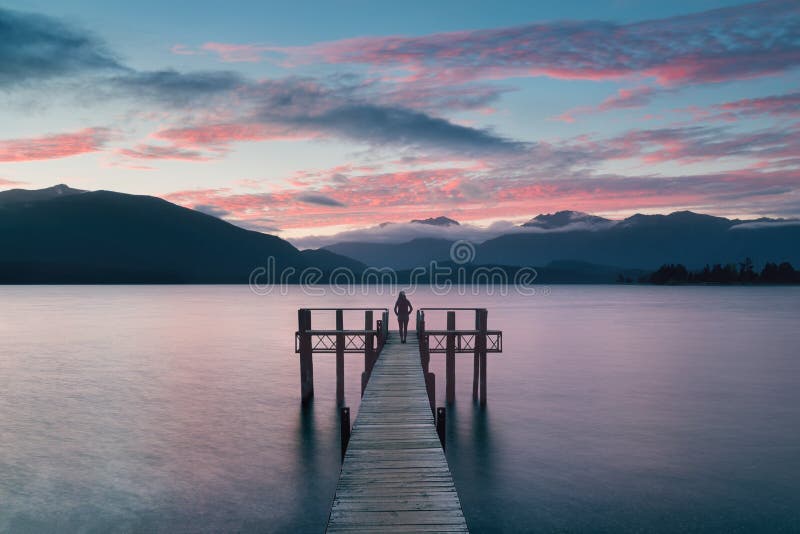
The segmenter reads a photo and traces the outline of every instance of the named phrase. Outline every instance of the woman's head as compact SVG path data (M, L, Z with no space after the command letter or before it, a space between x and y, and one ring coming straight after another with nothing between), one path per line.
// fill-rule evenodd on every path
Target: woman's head
M406 295L404 291L400 291L399 296L398 298L401 300L407 300L407 299Z

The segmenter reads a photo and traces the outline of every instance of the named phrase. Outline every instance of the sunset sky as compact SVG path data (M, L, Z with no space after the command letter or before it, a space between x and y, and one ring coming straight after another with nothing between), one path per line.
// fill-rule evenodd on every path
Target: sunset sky
M570 208L612 217L687 209L729 217L800 217L800 1L783 0L754 3L702 0L664 2L621 0L530 2L422 1L274 2L55 1L29 0L0 2L0 189L45 187L63 182L73 187L155 195L247 227L290 237L329 233L391 221L442 215L484 226L498 220L522 221L540 213Z

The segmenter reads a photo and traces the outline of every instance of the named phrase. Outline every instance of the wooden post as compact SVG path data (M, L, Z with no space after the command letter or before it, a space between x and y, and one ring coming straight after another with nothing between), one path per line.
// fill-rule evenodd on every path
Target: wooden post
M375 362L374 347L374 333L367 333L365 336L365 370L368 376L370 375ZM373 318L373 312L370 310L365 310L365 330L370 331L374 329Z
M382 312L382 316L383 324L382 322L384 344L389 337L389 313L386 309Z
M377 340L377 344L376 357L382 350L384 344L383 329L383 324L381 319L376 321Z
M447 451L446 450L446 407L437 407L436 427L437 433L441 443L443 450Z
M361 376L361 396L363 397L374 362L373 361L372 351L373 341L373 334L369 333L365 335L364 356L365 354L364 366L364 371ZM373 323L372 320L373 318L371 309L370 310L365 311L365 330L372 330Z
M417 330L419 342L421 364L424 372L428 374L429 370L430 355L425 331L425 321L424 312L420 310L417 316Z
M344 407L341 409L340 426L341 448L341 461L343 462L350 437L351 432L350 417L350 411L349 407Z
M480 335L476 333L474 340L473 376L472 391L472 395L473 401L478 401L479 370L479 364L480 346L479 339ZM476 331L480 330L480 309L475 309L475 329Z
M344 334L340 332L344 329L343 320L343 310L337 308L336 313L336 330L339 331L336 335L336 389L337 405L341 406L344 402L345 390L344 367L344 351L345 341Z
M314 394L313 375L313 365L311 335L307 333L311 328L311 311L307 309L300 309L298 312L298 330L300 334L299 346L300 352L300 370L301 392L301 401L305 403L312 399Z
M453 403L455 399L455 334L448 332L446 343L446 403L449 404ZM447 311L447 331L454 331L456 326L455 315L455 311Z
M478 309L479 323L477 329L479 332L477 339L480 349L479 357L480 383L480 406L486 405L487 399L487 355L486 348L487 346L486 335L488 323L488 309Z
M435 373L425 372L424 374L425 378L426 388L433 417L437 416L436 415L436 409L435 404L436 400L435 387Z

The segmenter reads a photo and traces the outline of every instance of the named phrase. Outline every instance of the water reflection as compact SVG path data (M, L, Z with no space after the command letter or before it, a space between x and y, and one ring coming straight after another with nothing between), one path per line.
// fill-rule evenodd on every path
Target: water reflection
M548 298L459 296L461 306L488 306L490 328L504 329L504 354L489 361L488 405L482 409L471 401L472 358L457 358L456 402L448 411L448 458L471 530L665 532L793 531L800 520L800 398L797 390L800 300L799 288L721 288L557 287ZM304 408L299 401L298 362L292 350L297 308L310 304L301 292L261 299L238 287L0 287L0 329L4 333L0 359L0 531L322 532L340 470L339 415L336 405L334 358L314 358L316 399ZM363 359L353 356L346 359L347 402L356 421ZM373 306L380 298L345 298L320 297L314 305ZM430 361L437 378L437 405L444 405L444 357ZM422 291L413 296L417 307L449 305L441 297Z
M321 526L327 522L328 511L333 498L340 465L339 460L339 426L337 412L334 403L311 400L303 405L298 398L296 403L295 432L297 440L295 450L296 456L291 463L295 470L292 477L284 482L295 491L292 501L291 520L283 525L287 532L308 532L319 531Z
M499 484L496 462L497 455L496 442L500 438L492 427L491 413L489 404L483 407L476 402L455 402L448 409L447 457L462 504L468 524L472 530L485 531L489 527L498 527L497 519L487 505L486 494Z

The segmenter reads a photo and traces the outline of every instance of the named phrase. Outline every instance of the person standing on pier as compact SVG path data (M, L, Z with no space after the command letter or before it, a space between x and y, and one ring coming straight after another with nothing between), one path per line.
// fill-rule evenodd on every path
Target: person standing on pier
M406 343L409 318L413 308L404 291L401 291L395 304L394 311L397 316L399 325L399 332L401 340L401 343Z

